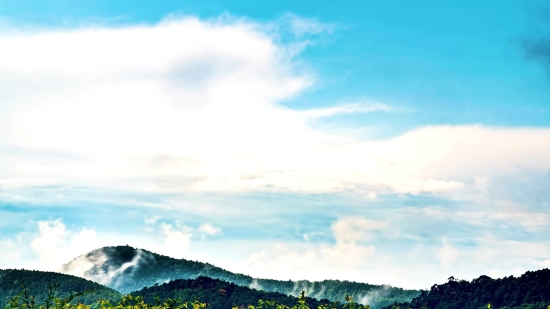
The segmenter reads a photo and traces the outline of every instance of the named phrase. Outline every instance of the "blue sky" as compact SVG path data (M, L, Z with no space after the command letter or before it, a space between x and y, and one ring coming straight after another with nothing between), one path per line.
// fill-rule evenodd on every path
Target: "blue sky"
M54 270L75 256L104 245L128 244L176 257L206 261L236 272L278 279L342 279L423 289L452 276L469 279L485 274L497 277L550 266L550 194L550 143L549 8L541 1L463 1L445 4L438 1L340 1L316 2L266 1L261 4L248 1L98 1L76 4L66 1L6 1L0 4L0 240L0 267L21 267Z

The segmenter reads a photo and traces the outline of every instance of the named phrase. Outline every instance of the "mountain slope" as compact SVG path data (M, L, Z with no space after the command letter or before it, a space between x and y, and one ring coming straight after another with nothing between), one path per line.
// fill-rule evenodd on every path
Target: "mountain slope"
M362 303L367 303L376 309L389 304L408 301L419 295L420 291L412 290L405 290L384 285L374 285L346 281L328 280L319 282L301 281L285 281L265 279L255 279L249 276L233 273L210 264L180 259L176 259L127 246L119 246L117 247L106 247L95 250L79 257L64 265L63 272L86 278L111 287L123 293L128 293L147 287L168 282L177 279L192 279L202 276L219 279L240 285L270 292L276 292L296 296L303 290L309 296L319 299L327 298L332 301L344 301L345 294L350 294L354 299Z
M419 309L425 307L429 309L476 309L487 308L488 303L493 308L512 308L535 309L545 309L550 306L550 269L544 269L536 271L529 271L517 278L512 276L499 279L493 279L487 276L481 276L471 281L460 280L450 277L447 283L439 285L433 285L429 291L423 291L421 295L413 300L409 303L396 304L397 307Z
M69 275L52 272L6 269L8 270L0 270L0 308L4 308L7 304L6 299L19 293L22 289L23 282L28 289L29 295L34 295L37 302L42 303L46 298L50 285L58 284L56 291L56 296L61 297L66 297L72 293L81 292L96 289L94 293L87 294L76 299L77 302L81 302L85 304L94 304L98 299L116 300L120 299L121 295L120 293L112 289L91 281L81 278Z

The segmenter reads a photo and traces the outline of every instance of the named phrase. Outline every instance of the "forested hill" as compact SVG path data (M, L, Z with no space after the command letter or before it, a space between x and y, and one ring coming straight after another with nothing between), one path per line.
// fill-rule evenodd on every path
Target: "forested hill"
M394 307L419 309L424 307L428 309L479 309L486 308L490 304L492 308L498 309L500 308L547 309L550 305L550 269L543 269L536 271L529 271L517 278L512 276L499 279L493 279L487 276L482 276L471 281L460 280L450 277L447 283L439 285L433 285L429 291L423 291L421 295L408 303L395 304ZM389 309L393 306L390 306L384 309Z
M89 279L111 287L123 293L128 293L147 287L171 281L177 279L192 279L202 276L224 280L238 285L271 292L277 292L297 297L302 290L309 296L319 299L326 298L330 300L343 302L346 294L350 295L359 302L370 305L376 309L395 302L402 302L409 301L421 293L416 290L406 290L384 285L375 285L345 281L327 280L319 282L301 281L287 281L264 279L255 279L249 276L241 274L236 274L210 264L182 259L176 259L127 246L100 248L78 257L64 266L64 272Z
M307 295L319 299L326 298L330 300L344 302L347 293L357 302L363 304L368 304L373 308L380 308L396 302L403 302L410 301L421 293L417 290L405 290L401 288L392 287L388 285L374 285L349 281L332 280L328 280L313 282L305 280L295 281L284 281L268 279L254 279L250 287L272 292L277 292L297 296L301 291L305 291Z
M297 302L297 298L292 296L286 295L281 293L260 291L220 280L201 276L195 279L178 279L165 284L152 286L132 293L133 296L142 296L146 303L154 303L157 296L161 299L165 299L169 298L173 299L177 298L185 302L191 302L198 300L209 304L209 309L230 309L235 305L241 307L248 308L248 305L257 305L259 300L266 301L275 301L279 304L284 304L290 307L294 306ZM331 303L328 299L318 300L307 296L306 303L310 308L318 308L318 306ZM335 308L342 309L342 303Z
M116 247L105 247L92 251L73 260L63 266L63 272L95 281L113 288L122 293L126 294L156 284L160 284L177 279L185 279L196 278L201 275L233 282L247 287L252 281L251 277L239 274L235 274L210 264L182 259L176 259L128 246L118 246Z
M16 295L21 292L23 283L28 289L28 294L36 296L36 301L42 303L46 298L50 286L57 284L59 286L55 289L57 297L66 297L70 294L74 293L87 291L95 289L95 292L86 294L75 299L75 301L90 305L97 302L98 299L103 299L115 301L121 298L122 294L112 289L91 281L81 278L69 275L51 272L6 269L8 270L0 270L0 308L5 308L6 304L6 298Z

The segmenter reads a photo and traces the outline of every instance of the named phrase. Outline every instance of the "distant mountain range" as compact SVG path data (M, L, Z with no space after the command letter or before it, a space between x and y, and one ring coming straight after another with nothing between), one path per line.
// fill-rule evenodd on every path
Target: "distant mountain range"
M116 302L121 299L122 293L143 296L146 301L153 302L155 297L166 298L179 298L185 301L199 300L210 304L210 309L230 309L235 305L246 307L250 304L256 304L258 300L276 300L279 304L296 305L296 295L303 289L306 293L308 306L313 309L320 305L335 301L341 302L335 308L342 309L343 297L348 293L357 302L370 304L372 308L389 309L403 308L420 309L485 309L489 304L496 309L548 309L550 304L550 270L529 271L519 277L507 277L497 280L484 275L471 281L460 280L450 277L447 283L433 285L430 290L419 291L345 281L327 280L319 282L301 281L284 281L254 278L240 274L235 274L209 264L181 259L175 259L126 246L101 248L79 257L64 265L63 270L79 276L49 272L22 270L0 270L0 308L6 307L6 298L21 292L21 283L28 287L30 295L35 295L38 302L44 302L50 285L57 284L56 296L64 297L75 292L81 292L93 289L95 292L80 297L75 301L93 305L99 298Z
M375 285L347 281L329 280L314 282L304 280L298 281L286 281L254 278L243 274L236 274L210 264L182 259L176 259L128 246L100 248L78 257L63 266L62 272L88 279L105 285L125 294L158 284L162 284L178 279L194 279L200 276L223 280L237 285L270 292L276 292L297 297L302 290L309 296L318 299L324 299L343 302L346 294L350 295L358 302L371 305L374 309L398 302L410 301L421 293L417 290L406 290L386 285Z
M140 296L149 304L155 304L158 298L163 301L169 299L177 299L181 302L193 302L197 300L208 304L208 309L229 309L236 306L240 308L248 308L248 305L257 305L259 300L272 301L292 307L298 303L298 298L281 293L261 291L216 279L201 276L195 279L177 279L163 284L145 288L131 293L132 296ZM9 308L8 299L17 295L23 297L23 285L28 289L27 295L34 298L36 305L31 308L38 308L46 302L49 287L55 285L54 291L55 297L64 298L73 293L84 292L82 296L75 297L72 304L83 303L97 309L101 307L98 300L107 300L116 305L122 298L122 294L110 288L88 280L69 275L52 272L46 272L26 270L0 270L0 308ZM322 305L332 304L331 308L344 309L344 303L333 303L326 299L320 300L306 296L305 302L310 308L315 309Z

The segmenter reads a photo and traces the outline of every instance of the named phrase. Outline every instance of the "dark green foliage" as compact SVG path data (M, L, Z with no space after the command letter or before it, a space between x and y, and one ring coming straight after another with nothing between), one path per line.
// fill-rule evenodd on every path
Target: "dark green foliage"
M113 304L110 300L100 299L91 305L87 305L80 302L76 303L72 301L90 292L84 292L74 293L64 298L56 297L56 286L50 286L47 297L43 302L38 301L35 295L29 294L28 288L23 283L21 291L18 294L7 299L7 305L4 309L207 309L207 304L197 301L189 302L182 302L176 299L166 299L162 301L156 298L156 304L148 304L144 302L143 298L139 296L125 295L117 302ZM258 309L289 309L291 308L268 308L258 307ZM308 309L310 308L294 308L291 309ZM251 307L247 309L255 309L257 308ZM369 309L367 308L356 308L359 309Z
M313 282L304 280L298 281L285 281L266 279L258 279L254 281L256 286L260 289L270 291L296 295L297 291L305 290L307 295L318 299L325 298L335 301L345 302L345 295L349 295L358 302L368 303L374 308L380 308L398 302L402 302L409 301L420 294L418 290L406 290L399 288L388 286L374 285L350 281L328 280Z
M424 307L430 309L479 309L486 308L490 304L493 309L547 309L550 304L550 269L545 269L537 271L528 271L520 277L516 278L512 276L499 279L493 279L487 276L482 276L471 281L460 280L450 277L447 283L439 285L433 285L429 291L423 291L421 295L408 303L395 304L384 309L388 309L395 307L419 309Z
M195 279L178 279L165 284L152 286L133 293L131 295L138 296L142 296L147 303L154 303L156 297L163 299L167 298L178 299L187 302L195 300L208 303L210 309L231 309L234 305L246 307L257 304L259 300L268 301L276 301L276 303L286 305L290 307L295 305L298 301L298 297L289 296L281 293L260 291L220 280L201 276ZM311 308L318 308L318 306L332 304L328 299L318 300L307 296L305 299L307 305ZM344 309L341 303L335 303L337 309Z
M26 294L34 296L34 302L39 303L45 302L48 298L48 294L51 290L50 287L55 286L55 296L62 298L66 298L75 293L89 291L91 292L79 296L73 300L86 304L93 304L99 299L117 300L121 298L121 294L114 290L91 281L77 277L53 272L49 272L25 270L9 270L0 270L0 308L5 308L8 304L6 299L17 295L22 291L22 285L26 286ZM31 300L29 295L29 302Z

